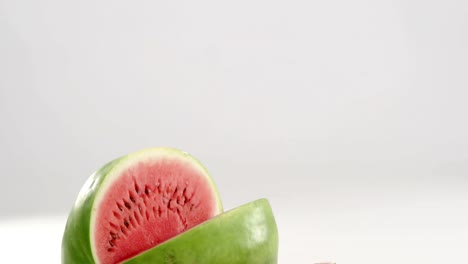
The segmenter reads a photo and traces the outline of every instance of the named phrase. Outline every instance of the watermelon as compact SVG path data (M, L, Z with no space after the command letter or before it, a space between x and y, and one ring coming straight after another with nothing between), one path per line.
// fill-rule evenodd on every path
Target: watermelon
M206 169L192 156L182 151L170 148L153 148L130 154L110 162L94 173L83 186L69 215L66 225L62 242L62 263L92 263L109 264L120 263L150 249L155 248L162 243L210 219L223 211L221 201L214 183Z
M204 222L197 226L166 241L158 246L144 252L125 262L127 264L146 264L150 263L169 264L173 263L188 264L273 264L277 263L278 241L278 235L276 223L270 205L266 199L259 199L217 216Z

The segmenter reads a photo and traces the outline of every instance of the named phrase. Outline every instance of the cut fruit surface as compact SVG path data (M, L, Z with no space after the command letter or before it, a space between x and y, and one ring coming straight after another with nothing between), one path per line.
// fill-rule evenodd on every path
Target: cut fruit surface
M139 255L125 262L127 264L136 264L157 263L164 264L177 263L224 264L273 264L277 263L278 242L278 235L276 223L270 205L266 199L260 199L224 213L205 222Z
M92 176L81 190L78 199L69 216L64 234L62 245L62 263L93 263L112 264L121 262L155 246L205 221L222 212L222 207L219 195L210 176L204 167L196 160L185 152L168 148L155 148L134 153L113 161L103 167Z

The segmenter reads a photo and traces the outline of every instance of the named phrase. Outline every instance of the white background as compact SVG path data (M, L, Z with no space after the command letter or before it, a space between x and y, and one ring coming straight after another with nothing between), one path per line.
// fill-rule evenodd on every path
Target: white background
M171 146L183 149L198 157L212 173L227 209L261 197L268 197L275 212L280 233L280 263L310 263L324 261L345 263L468 263L468 80L468 1L458 1L364 1L271 1L262 0L236 1L114 1L0 0L0 167L1 171L0 214L0 244L8 259L28 248L22 262L59 263L61 234L66 215L85 179L105 162L132 151L154 146Z

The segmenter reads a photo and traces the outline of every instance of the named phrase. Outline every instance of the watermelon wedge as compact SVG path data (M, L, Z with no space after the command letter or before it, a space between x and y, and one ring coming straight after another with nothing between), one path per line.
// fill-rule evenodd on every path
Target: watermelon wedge
M278 235L276 223L269 202L265 199L261 199L244 205L217 216L193 228L170 239L156 247L144 252L125 262L127 264L146 264L151 263L170 264L168 263L192 264L196 263L203 264L273 264L277 263L278 242Z

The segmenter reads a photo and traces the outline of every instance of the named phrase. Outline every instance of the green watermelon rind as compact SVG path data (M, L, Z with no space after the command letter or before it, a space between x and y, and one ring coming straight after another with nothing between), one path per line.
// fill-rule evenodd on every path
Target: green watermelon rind
M197 159L185 152L172 148L164 148L160 147L147 149L130 154L116 159L106 164L92 175L88 179L79 192L78 197L74 205L69 214L62 241L62 264L75 263L98 263L93 248L93 239L91 227L93 226L94 214L97 208L96 207L105 192L106 189L119 174L122 170L128 166L149 158L160 157L167 157L180 158L188 161L199 169L206 178L211 186L216 198L216 202L218 207L218 212L222 212L223 210L219 193L210 175L206 169Z
M150 263L167 264L191 264L195 263L202 264L276 264L278 251L278 231L274 216L268 200L264 199L259 199L219 215L196 226L124 262L126 264L146 264Z

